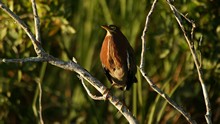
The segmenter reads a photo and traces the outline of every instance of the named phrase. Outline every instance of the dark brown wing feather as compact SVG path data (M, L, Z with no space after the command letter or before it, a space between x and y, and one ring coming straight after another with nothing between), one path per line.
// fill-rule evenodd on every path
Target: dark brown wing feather
M128 60L130 64L129 63L130 67L129 65L128 69L127 82L126 85L127 83L126 90L129 90L131 88L132 84L137 82L137 78L135 76L137 70L135 56L134 52L131 46L130 47L130 43L128 47L128 52L129 56L126 57L129 57Z

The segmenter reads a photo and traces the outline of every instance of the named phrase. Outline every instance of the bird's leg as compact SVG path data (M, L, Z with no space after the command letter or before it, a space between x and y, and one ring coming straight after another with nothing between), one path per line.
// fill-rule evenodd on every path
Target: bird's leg
M124 90L121 97L122 103L122 107L125 106L128 108L127 104L126 106L125 97L125 92Z
M123 91L122 96L122 101L125 105L125 91Z

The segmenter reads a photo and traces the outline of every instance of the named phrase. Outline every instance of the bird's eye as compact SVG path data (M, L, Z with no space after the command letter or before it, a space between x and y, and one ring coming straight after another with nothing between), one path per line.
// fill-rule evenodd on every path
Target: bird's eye
M112 25L108 26L113 30L116 30L116 27Z

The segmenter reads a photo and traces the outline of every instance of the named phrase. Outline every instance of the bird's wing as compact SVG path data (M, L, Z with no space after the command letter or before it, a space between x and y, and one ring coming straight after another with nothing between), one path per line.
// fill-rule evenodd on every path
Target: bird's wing
M127 64L128 70L130 70L134 72L135 75L137 69L136 64L135 55L133 49L130 47L132 46L130 46L127 51L126 54L127 54L126 58L127 56Z
M129 79L133 84L133 82L137 82L137 78L135 76L137 69L135 58L135 55L133 50L130 46L129 49L127 52L127 60L128 74L128 79L129 77L128 81Z

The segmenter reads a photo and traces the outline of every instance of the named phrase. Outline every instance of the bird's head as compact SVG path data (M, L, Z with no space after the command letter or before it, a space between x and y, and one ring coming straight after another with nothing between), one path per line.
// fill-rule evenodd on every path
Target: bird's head
M111 35L117 33L121 33L120 29L118 29L120 28L114 25L102 25L101 27L107 31L107 35Z

